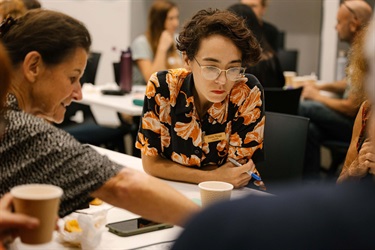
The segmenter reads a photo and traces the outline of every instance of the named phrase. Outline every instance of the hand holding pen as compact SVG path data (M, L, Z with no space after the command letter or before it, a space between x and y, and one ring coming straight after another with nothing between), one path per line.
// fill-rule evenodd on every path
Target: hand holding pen
M261 178L257 175L251 171L247 171L246 173L247 173L251 176L256 180L261 181ZM228 158L228 160L236 166L239 167L243 165L241 164L235 160L231 158Z

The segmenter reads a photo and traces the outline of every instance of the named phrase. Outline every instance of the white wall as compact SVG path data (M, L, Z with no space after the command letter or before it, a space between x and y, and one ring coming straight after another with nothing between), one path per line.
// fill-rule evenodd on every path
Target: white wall
M83 22L89 30L92 37L92 50L102 53L97 74L96 81L97 84L102 84L108 82L114 81L114 76L112 63L119 60L120 56L120 51L127 48L130 44L131 16L131 0L40 0L43 8L56 10L63 12L76 18Z
M321 47L320 70L320 78L325 81L334 81L336 73L336 67L337 47L338 37L337 33L335 29L336 21L336 14L338 10L340 1L338 0L330 0L324 2L323 11L323 19L322 34ZM331 13L335 13L334 15Z

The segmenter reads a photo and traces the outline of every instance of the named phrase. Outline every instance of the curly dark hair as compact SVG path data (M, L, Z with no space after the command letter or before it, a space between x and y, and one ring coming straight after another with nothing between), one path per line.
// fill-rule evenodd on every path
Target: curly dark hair
M200 44L203 39L213 35L220 35L230 39L234 44L242 53L242 65L254 65L259 61L261 53L261 49L259 44L252 32L247 27L243 19L231 12L226 10L210 9L205 10L201 10L196 13L191 20L186 23L181 31L177 40L177 47L181 52L185 52L190 61L192 60L198 51Z

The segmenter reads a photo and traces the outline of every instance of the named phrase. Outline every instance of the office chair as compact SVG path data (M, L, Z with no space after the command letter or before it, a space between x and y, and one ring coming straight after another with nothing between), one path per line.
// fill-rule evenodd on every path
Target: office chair
M271 88L264 88L265 107L265 111L289 114L292 115L297 115L300 101L301 94L303 89L303 87L293 89Z
M320 170L322 170L328 174L328 177L332 177L335 178L338 176L340 167L341 165L344 161L346 157L347 152L349 148L350 142L346 142L330 140L325 140L327 141L323 141L322 146L323 146L329 149L331 157L331 162L328 170L323 168Z
M283 71L293 71L297 72L298 60L298 56L299 54L298 50L279 50L277 53L277 55L279 59L281 67Z
M125 153L124 137L132 128L125 124L115 128L102 126L97 123L89 105L82 104L73 102L67 109L66 115L63 123L57 126L63 129L69 133L82 143L86 143L98 146L103 146L109 149ZM86 83L90 83L95 84L96 75L101 55L101 53L91 52L87 62L87 65L84 74L80 80L81 84ZM77 123L71 120L71 117L74 116L77 111L82 111L84 115L82 123Z
M95 121L94 117L89 106L84 104L73 102L66 109L66 110L63 123L62 123L58 125L57 126L62 128L72 126L77 124L75 121L71 120L76 114L78 110L83 112L84 120L93 120ZM99 63L99 61L101 57L101 53L97 52L90 52L87 63L86 68L80 80L81 86L85 83L90 83L95 84L96 74Z
M309 122L309 118L279 113L269 112L265 112L264 146L265 157L265 161L257 164L257 168L268 190L272 193L272 187L290 182L301 182L303 173L305 150Z

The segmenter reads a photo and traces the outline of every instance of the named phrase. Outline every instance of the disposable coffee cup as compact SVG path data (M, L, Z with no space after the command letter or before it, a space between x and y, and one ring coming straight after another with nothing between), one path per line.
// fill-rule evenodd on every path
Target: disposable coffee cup
M201 197L202 207L205 207L219 201L228 200L230 199L232 190L233 190L233 185L229 183L218 181L205 181L207 182L203 182L199 183L200 193Z
M60 201L63 191L61 188L53 185L41 184L28 184L17 186L11 189L11 193L13 197L15 212L25 214L39 219L40 225L34 229L20 229L19 234L22 242L26 244L42 244L50 242L53 236L53 232L56 226L56 222Z
M283 73L285 80L285 85L288 86L293 86L294 79L297 75L297 73L293 71L284 71Z

